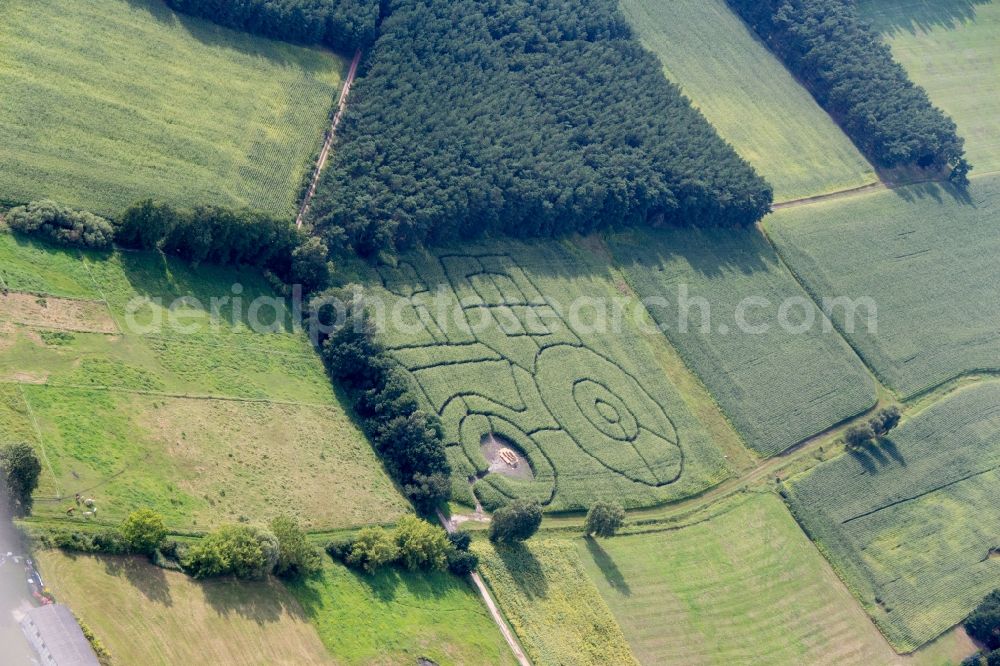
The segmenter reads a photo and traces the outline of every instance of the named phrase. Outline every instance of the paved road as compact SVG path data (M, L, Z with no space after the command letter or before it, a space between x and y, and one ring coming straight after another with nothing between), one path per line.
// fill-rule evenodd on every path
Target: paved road
M0 662L5 666L26 666L36 663L32 659L33 651L29 646L21 630L17 620L24 611L33 606L24 573L23 565L6 559L6 553L11 552L17 554L23 553L18 538L9 517L6 513L6 499L0 491L0 561L5 561L0 566Z

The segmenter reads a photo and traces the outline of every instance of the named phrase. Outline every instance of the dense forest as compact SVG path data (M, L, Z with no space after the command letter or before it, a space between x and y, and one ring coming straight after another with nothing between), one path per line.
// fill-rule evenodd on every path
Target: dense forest
M683 222L704 225L744 225L754 223L770 209L772 188L745 163L663 75L659 61L640 46L613 0L578 3L565 0L483 0L391 0L379 37L352 93L333 153L312 208L312 219L331 247L347 245L364 254L425 241L499 231L518 236L543 235L621 225Z
M377 0L166 0L167 5L178 11L207 19L224 26L282 40L308 44L324 44L340 51L346 52L369 45L375 39L380 6Z
M955 123L939 109L933 106L925 90L913 83L875 32L862 21L852 0L727 0L734 9L801 80L820 104L837 120L859 148L878 166L886 168L914 165L922 167L953 167L955 179L963 183L969 167L964 159L963 139L958 136Z

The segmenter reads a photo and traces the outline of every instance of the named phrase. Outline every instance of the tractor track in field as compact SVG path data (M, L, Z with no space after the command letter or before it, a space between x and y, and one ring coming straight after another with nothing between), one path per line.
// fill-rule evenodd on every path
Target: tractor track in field
M362 51L358 49L355 54L351 64L338 101L337 108L328 131L323 146L316 163L310 185L305 195L296 219L296 227L301 228L310 206L313 197L316 191L321 173L329 156L336 135L336 131L344 112L350 90L355 78L362 55Z

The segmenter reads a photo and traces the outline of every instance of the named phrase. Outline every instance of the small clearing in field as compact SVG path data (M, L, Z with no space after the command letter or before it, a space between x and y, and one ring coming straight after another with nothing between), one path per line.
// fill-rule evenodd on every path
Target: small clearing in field
M117 332L117 328L108 311L107 306L101 301L77 300L12 292L0 295L0 320L6 320L26 325L50 329L73 331L82 331L111 334Z

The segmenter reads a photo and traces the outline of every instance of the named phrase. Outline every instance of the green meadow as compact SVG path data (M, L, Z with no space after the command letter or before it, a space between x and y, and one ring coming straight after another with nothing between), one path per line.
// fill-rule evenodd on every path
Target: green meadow
M859 4L863 14L890 44L894 56L905 68L913 81L927 90L933 102L947 112L957 123L960 136L964 137L967 154L977 173L988 173L1000 170L1000 38L1000 3L995 0L862 0Z
M23 439L36 444L45 464L33 514L39 520L114 523L143 505L157 509L173 529L202 530L225 522L264 522L277 515L300 515L305 527L323 530L391 520L410 511L360 430L346 413L305 333L292 326L290 305L254 270L190 265L152 253L83 253L54 249L7 234L0 234L0 274L11 292L0 297L0 428L4 439ZM76 493L96 500L98 515L85 519L72 501ZM251 305L263 298L270 305L260 309L265 331L252 327Z
M625 0L621 6L646 47L661 59L666 76L678 85L723 137L774 186L776 201L792 200L860 186L877 181L874 170L837 125L722 0Z
M115 214L140 198L153 197L182 205L205 203L248 206L280 214L293 215L299 185L322 135L341 83L344 61L331 53L257 38L172 12L159 0L96 0L68 4L54 0L17 0L0 5L0 144L3 148L3 167L0 171L0 201L17 202L48 198L103 214Z

